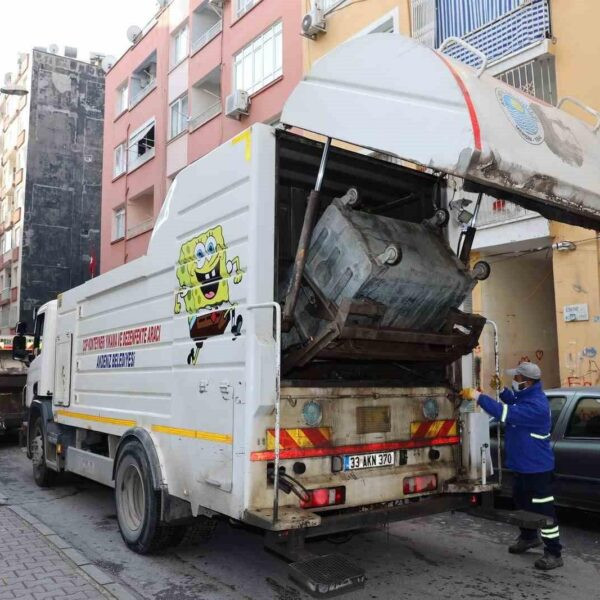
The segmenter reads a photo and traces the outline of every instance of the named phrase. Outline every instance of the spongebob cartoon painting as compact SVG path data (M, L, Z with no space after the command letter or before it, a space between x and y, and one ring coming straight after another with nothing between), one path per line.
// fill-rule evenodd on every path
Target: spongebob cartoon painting
M238 256L228 261L222 226L219 225L204 232L182 244L176 270L176 274L179 285L175 299L174 313L179 315L183 305L188 315L190 337L195 343L187 358L188 364L196 364L203 342L210 337L223 334L230 324L234 338L240 335L243 321L241 315L236 316L235 307L230 300L230 283L238 284L242 281L243 273Z

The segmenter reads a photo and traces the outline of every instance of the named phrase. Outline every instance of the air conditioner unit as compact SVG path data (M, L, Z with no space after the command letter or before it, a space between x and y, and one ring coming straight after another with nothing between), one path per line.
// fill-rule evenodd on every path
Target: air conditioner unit
M225 115L230 118L240 120L242 116L248 115L250 104L250 99L248 93L242 90L236 90L226 98Z
M326 32L326 22L323 10L319 8L314 8L303 17L301 25L302 35L309 38L313 39L317 37L317 35L322 34Z

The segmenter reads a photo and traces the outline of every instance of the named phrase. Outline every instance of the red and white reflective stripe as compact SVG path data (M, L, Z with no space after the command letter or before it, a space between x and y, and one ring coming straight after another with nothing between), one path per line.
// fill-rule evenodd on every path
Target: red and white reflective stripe
M392 451L402 449L422 448L427 447L449 445L455 445L460 443L460 436L449 436L420 440L416 439L403 441L348 445L323 448L303 448L280 450L279 455L281 459L316 458L314 457L336 456L350 454L355 454ZM250 454L251 461L269 461L274 460L274 451L255 451Z
M480 151L482 150L481 131L474 105L469 92L459 74L450 62L443 56L437 52L436 54L446 65L452 74L460 89L466 104L470 119L473 133L475 150Z

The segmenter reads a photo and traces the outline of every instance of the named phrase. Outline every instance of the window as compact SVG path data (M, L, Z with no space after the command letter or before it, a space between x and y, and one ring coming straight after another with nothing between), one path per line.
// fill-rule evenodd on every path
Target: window
M252 8L259 0L235 0L235 18L239 18Z
M172 39L172 59L171 64L174 66L180 63L188 54L188 26L186 24L173 34Z
M234 88L244 90L251 94L255 92L282 75L282 23L278 22L237 53L234 57Z
M170 138L174 138L187 128L188 120L188 98L187 94L178 99L170 105Z
M130 136L128 146L128 162L127 167L129 171L133 170L153 157L155 152L155 122L153 120L139 128Z
M19 247L21 243L21 227L22 226L18 225L13 229L13 248Z
M562 396L550 396L549 399L551 415L551 431L553 431L559 416L566 402L566 397Z
M15 194L15 198L14 209L16 210L20 208L23 208L24 204L24 187L21 187L16 190Z
M119 207L113 211L113 224L112 241L116 241L125 237L125 207Z
M116 115L120 114L128 108L129 96L129 87L127 81L117 88L116 111Z
M43 342L44 323L45 317L45 313L37 315L35 323L34 334L34 355L37 356L41 354Z
M567 428L566 437L589 438L600 438L600 398L583 398L578 401L575 409L572 414Z
M114 154L113 177L117 177L126 171L126 155L125 148L126 144L124 142L115 148Z

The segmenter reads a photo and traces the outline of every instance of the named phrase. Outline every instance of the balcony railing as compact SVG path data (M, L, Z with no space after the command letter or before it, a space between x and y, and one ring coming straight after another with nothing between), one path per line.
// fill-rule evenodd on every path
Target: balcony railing
M191 52L192 54L196 52L206 45L215 37L222 31L222 20L219 20L202 35L192 42L191 47Z
M525 219L540 215L534 211L525 209L511 202L501 199L497 199L489 197L483 197L481 203L477 219L476 226L480 227L505 223Z
M0 293L0 301L6 301L10 299L10 288L4 288Z
M156 88L156 79L154 78L148 82L146 86L134 92L131 97L129 103L129 108L132 108L154 89Z
M151 217L127 229L127 238L129 239L146 232L152 229L154 223L154 219L155 218Z
M490 63L494 62L539 43L550 36L550 18L548 0L531 0L491 22L463 36L463 39L484 53ZM444 50L445 54L471 66L476 66L480 63L480 59L467 49L457 44L453 44Z
M220 100L201 113L197 115L190 118L189 123L189 130L192 131L196 129L217 115L222 111L222 105Z

